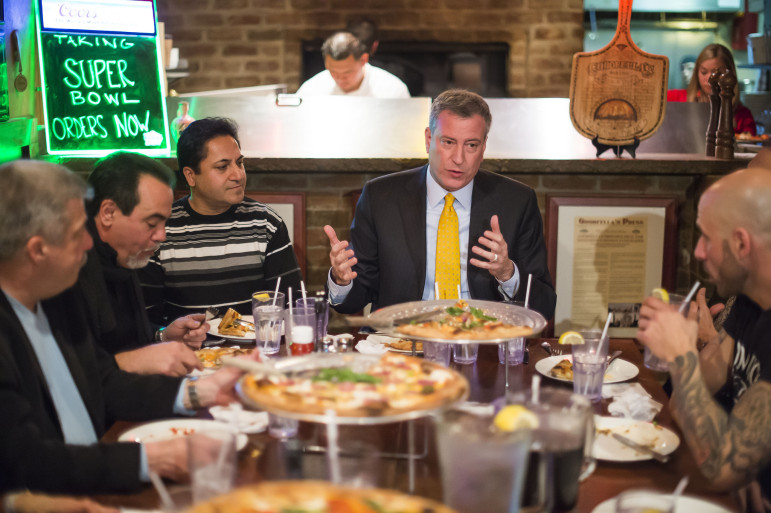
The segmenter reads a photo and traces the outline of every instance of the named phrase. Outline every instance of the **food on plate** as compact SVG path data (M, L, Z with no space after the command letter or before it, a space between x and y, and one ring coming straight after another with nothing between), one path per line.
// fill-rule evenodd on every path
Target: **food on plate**
M532 328L527 326L519 326L505 323L492 316L488 315L481 309L469 306L465 300L460 300L453 306L445 308L444 312L436 319L400 325L396 328L397 332L418 338L452 340L479 340L508 339L526 336L532 334Z
M561 345L577 345L584 344L585 340L583 336L578 332L574 331L566 331L559 337L558 344Z
M767 134L763 134L756 136L748 132L744 132L736 135L736 140L741 141L762 142L771 139L771 135Z
M412 351L413 340L400 339L394 342L387 342L383 344L388 348L393 349L399 351ZM415 342L415 348L416 352L423 352L423 342L417 341L419 342Z
M320 481L303 480L301 481L282 481L264 482L255 486L243 487L196 505L187 512L196 513L250 512L257 513L388 513L454 513L451 509L437 502L425 498L403 494L392 490L343 487Z
M551 376L560 379L573 380L573 374L572 361L569 359L562 359L549 371Z
M468 382L460 374L435 363L397 353L385 353L377 359L362 359L363 355L351 355L343 360L344 366L307 368L284 376L256 374L245 375L242 384L242 393L263 409L305 414L322 414L331 408L338 416L353 417L375 417L396 415L413 411L434 409L451 403L465 396L468 390Z
M509 432L521 429L536 429L539 425L539 421L537 417L533 412L522 405L507 405L498 412L494 418L493 422L496 428L502 431Z
M229 308L223 317L217 329L220 335L231 336L237 336L241 337L245 336L251 329L247 326L237 322L241 318L240 314L231 308Z
M226 347L209 347L196 350L195 352L202 364L204 368L211 369L218 369L222 365L221 356L237 356L250 354L253 350L253 348Z

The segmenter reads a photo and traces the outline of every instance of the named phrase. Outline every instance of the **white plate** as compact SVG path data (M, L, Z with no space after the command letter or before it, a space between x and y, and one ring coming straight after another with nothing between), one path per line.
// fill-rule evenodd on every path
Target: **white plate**
M612 433L618 433L642 445L647 446L665 455L674 452L679 445L680 441L678 436L670 430L652 423L625 418L600 416L594 415L596 434L593 447L593 456L598 459L607 461L622 462L640 461L652 459L650 455L639 452L612 437ZM599 430L611 430L606 435Z
M731 513L729 510L717 504L698 498L686 496L681 496L677 501L675 506L674 513L690 513L694 512L705 513ZM616 497L605 501L598 505L591 513L615 513L616 501Z
M228 424L214 420L202 419L170 419L168 420L156 421L140 425L121 434L118 439L119 442L126 442L143 441L141 442L167 440L179 436L184 436L192 432L212 430L237 432L236 430ZM239 451L246 446L248 439L245 434L239 433L236 437L236 446Z
M218 327L223 318L216 318L209 321L210 326L209 333L214 336L228 339L233 340L238 340L243 341L254 342L256 338L255 331L248 331L246 336L225 335L218 332ZM244 315L241 317L244 321L253 322L253 316L249 315Z
M629 380L637 376L639 372L638 366L620 358L616 358L606 370L604 378L604 383L617 383ZM548 357L538 361L535 366L536 370L541 374L552 379L565 382L573 382L571 380L555 377L550 374L550 370L558 363L564 359L572 360L572 355L568 354Z

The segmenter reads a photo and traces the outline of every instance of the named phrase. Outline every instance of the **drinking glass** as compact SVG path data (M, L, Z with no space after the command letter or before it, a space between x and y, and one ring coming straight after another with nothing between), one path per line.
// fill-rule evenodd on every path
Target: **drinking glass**
M269 413L268 415L269 419L268 430L270 436L281 439L291 438L297 435L299 426L299 421L295 419L292 419Z
M522 364L524 360L524 352L526 341L525 337L518 337L506 342L498 344L498 356L500 364L505 365L506 363L506 350L508 350L508 365L512 366Z
M226 492L232 488L235 479L237 454L235 432L223 430L210 430L208 431L199 431L187 435L186 440L188 451L188 463L191 480L193 503L197 503Z
M316 322L314 309L310 307L296 307L288 314L287 321L288 321L285 335L290 355L294 356L312 353L315 347Z
M478 356L479 344L453 344L453 351L454 361L459 364L472 364L476 362Z
M329 304L323 291L313 297L299 298L296 301L296 307L309 307L313 309L315 313L316 326L315 341L320 341L327 335L327 331L329 311Z
M507 513L518 510L521 499L525 465L531 440L532 431L526 429L504 432L492 428L493 413L476 413L457 409L444 412L437 417L437 440L445 504L461 513Z
M595 402L600 400L607 360L608 346L608 336L601 338L602 333L598 330L580 331L585 343L572 345L573 367L573 384L574 392L586 396L590 401Z
M284 323L283 318L283 312L285 305L285 294L281 292L275 293L275 291L257 291L252 294L252 310L255 327L255 331L256 345L263 348L264 354L269 355L278 354L280 347L281 335Z
M572 393L568 390L549 387L541 387L536 401L529 390L518 391L507 396L508 403L522 404L537 416L540 425L533 432L533 440L528 461L523 496L522 511L547 512L570 511L575 507L578 497L579 482L589 476L594 469L596 463L591 454L594 433L593 416L590 402L585 397Z
M669 372L668 363L665 361L660 359L653 354L646 345L644 348L644 365L649 369L660 372ZM685 300L684 296L676 294L669 294L669 307L678 310ZM683 315L688 316L689 306L686 306L683 311Z
M278 353L280 349L281 333L281 329L283 322L283 317L284 313L283 308L269 304L253 307L253 314L255 325L256 344L258 348L262 347L264 354L269 355L273 355Z
M423 341L424 360L435 362L447 367L449 366L453 347L451 344L439 342L431 342Z

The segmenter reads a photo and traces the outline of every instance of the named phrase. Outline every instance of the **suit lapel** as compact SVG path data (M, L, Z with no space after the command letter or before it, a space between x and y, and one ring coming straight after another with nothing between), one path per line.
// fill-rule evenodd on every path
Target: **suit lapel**
M410 261L414 262L417 277L414 294L421 298L425 281L426 259L426 229L425 225L426 211L426 176L427 166L425 166L413 176L411 180L407 181L400 197L400 212L402 224L402 228L405 238Z
M7 337L11 346L9 349L13 354L18 369L26 383L24 387L32 387L29 392L36 395L38 400L42 402L47 412L46 418L57 419L58 417L48 385L34 350L25 330L4 294L0 292L0 315L5 318L0 322L5 329L10 329L13 333ZM54 422L56 429L63 438L61 427L58 422ZM30 401L33 405L35 401Z
M480 169L475 178L473 188L469 230L468 251L468 260L477 256L471 251L472 247L478 244L478 240L489 227L490 219L490 208L485 203L484 198L489 196L488 187L489 185L484 174ZM481 291L487 286L489 273L485 270L472 265L467 260L467 279L471 298L486 297Z

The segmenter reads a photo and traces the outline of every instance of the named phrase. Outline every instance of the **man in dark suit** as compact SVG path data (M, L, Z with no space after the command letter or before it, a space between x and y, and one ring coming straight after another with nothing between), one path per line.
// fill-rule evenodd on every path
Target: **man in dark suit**
M192 414L195 408L229 401L233 396L233 386L240 373L230 368L194 382L163 376L143 376L119 370L113 358L95 344L81 303L69 288L75 283L91 246L83 200L86 188L81 179L60 166L44 162L18 161L0 166L0 304L0 484L0 493L26 488L34 491L80 493L136 491L152 471L169 478L184 478L187 473L185 439L137 443L99 444L98 440L115 420L144 420L170 416L176 413Z
M529 305L549 319L553 316L556 296L547 267L541 218L534 191L521 183L478 169L483 159L491 118L487 103L478 95L464 90L449 90L434 99L425 138L429 161L427 166L378 178L367 183L357 206L351 230L351 243L339 241L332 227L324 227L331 244L331 267L328 282L332 304L341 313L354 313L371 302L374 309L401 302L436 298L436 275L440 275L447 246L436 241L441 235L442 213L448 202L457 213L457 238L453 242L459 249L459 257L455 257L460 277L456 282L463 298L493 300L524 299L528 274L533 276ZM441 291L439 297L457 297L457 290Z

